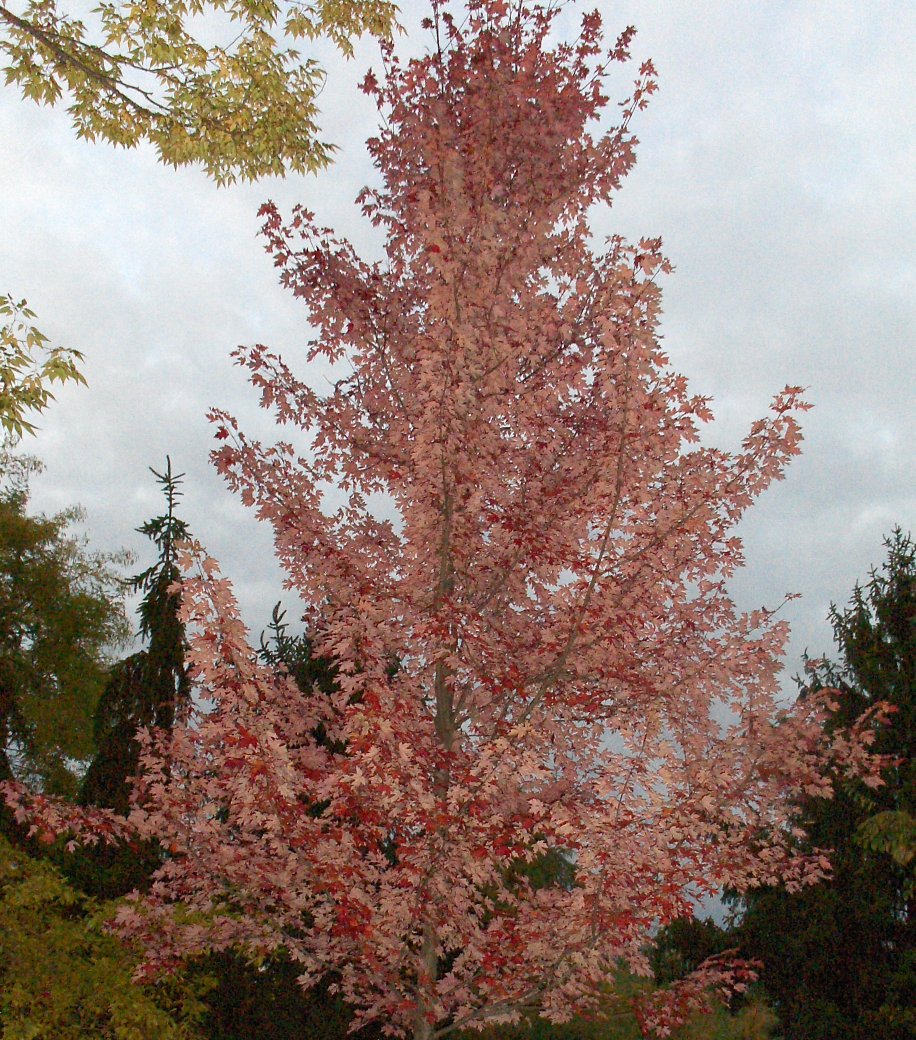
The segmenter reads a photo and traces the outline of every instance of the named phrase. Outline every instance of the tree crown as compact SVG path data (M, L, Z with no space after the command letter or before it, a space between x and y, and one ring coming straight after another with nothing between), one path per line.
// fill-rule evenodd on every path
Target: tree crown
M29 0L17 11L0 3L0 51L6 56L5 81L19 87L24 98L52 105L68 94L72 121L79 137L130 147L144 140L153 144L163 162L176 166L199 162L217 183L316 170L328 163L334 147L318 139L317 99L325 73L314 58L302 59L293 45L300 40L331 39L346 56L352 53L352 38L366 32L387 39L395 24L396 6L388 0L319 0L313 3L237 0L164 0L104 2L94 9L92 23L63 10L52 0ZM204 42L214 33L219 43Z

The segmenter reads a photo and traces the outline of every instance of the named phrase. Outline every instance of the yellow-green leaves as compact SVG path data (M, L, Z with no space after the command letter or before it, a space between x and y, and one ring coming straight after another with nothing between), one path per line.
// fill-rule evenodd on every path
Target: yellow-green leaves
M897 865L906 871L903 887L904 898L911 900L916 890L916 819L909 813L903 810L884 810L870 817L860 824L857 833L857 841L864 849L889 855Z
M70 795L78 786L78 762L87 760L93 752L92 713L105 683L111 652L121 647L130 635L123 607L122 567L129 561L125 554L94 554L70 527L79 511L71 510L52 517L28 512L28 475L35 468L24 459L0 455L0 780L16 777L49 794Z
M0 426L11 438L18 439L25 433L35 433L35 426L25 417L29 413L41 413L53 397L48 385L58 382L74 381L85 384L85 380L76 365L83 360L83 355L77 351L59 347L49 348L48 340L31 322L36 316L27 306L25 300L16 302L11 295L0 297L0 321L4 322L0 328Z
M55 0L30 0L20 12L10 9L0 0L0 42L6 82L18 86L24 98L52 105L66 93L72 99L69 109L77 135L130 147L145 139L155 145L162 161L174 166L198 163L220 184L272 174L311 172L328 164L334 146L318 139L316 98L325 80L320 65L288 46L298 39L330 38L345 55L351 55L353 38L366 32L384 39L392 33L397 7L389 0L317 0L309 4L268 0L143 0L103 3L92 12L96 20L91 26L60 11ZM224 37L219 44L203 44L198 37L202 25Z
M201 1035L197 1028L204 1010L198 998L205 985L198 987L180 977L163 980L158 986L139 986L130 981L135 963L130 950L104 931L103 924L113 907L99 904L76 891L50 863L34 859L0 836L0 1040L167 1040L191 1040Z

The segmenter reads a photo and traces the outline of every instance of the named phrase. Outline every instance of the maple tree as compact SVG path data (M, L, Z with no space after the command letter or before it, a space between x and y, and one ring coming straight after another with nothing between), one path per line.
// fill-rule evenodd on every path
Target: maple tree
M306 302L315 336L307 357L339 366L332 389L319 391L261 345L239 352L263 401L299 442L265 445L247 438L230 415L216 410L218 470L275 530L277 553L302 601L315 652L335 664L332 688L308 691L252 653L228 582L200 548L186 548L183 617L191 630L189 663L201 700L187 703L168 738L148 732L130 820L98 815L99 827L160 839L169 853L148 896L131 899L117 917L124 936L148 941L149 970L171 966L190 952L244 947L261 957L282 949L299 967L305 988L333 972L358 1025L377 1020L388 1033L422 1040L538 1014L554 1023L599 1006L599 988L621 962L646 975L649 929L687 913L693 896L781 879L791 888L821 879L830 864L819 849L798 853L789 825L792 796L830 791L828 768L876 777L869 751L873 716L828 737L823 728L829 691L781 711L776 683L787 627L768 610L739 614L725 588L742 555L734 524L799 450L800 389L787 387L734 453L698 445L698 428L712 413L671 368L658 340L659 274L670 270L657 238L592 246L589 212L609 199L635 161L631 120L656 88L652 63L644 63L617 127L598 131L610 69L627 59L632 29L605 52L599 15L588 14L574 43L551 43L558 8L474 0L461 24L442 6L433 7L431 52L405 64L387 47L384 78L364 81L385 119L370 147L382 184L361 193L364 215L386 234L385 260L369 263L300 207L287 223L267 204L264 230L285 284ZM642 1024L663 1034L721 984L742 985L747 970L717 958L639 1008ZM21 816L52 832L74 825L65 808L9 790ZM573 866L569 883L538 885L513 867L552 850Z
M386 0L323 0L313 3L236 0L118 0L101 4L88 13L62 9L54 0L29 0L21 5L0 4L0 50L6 82L18 86L24 97L43 104L55 104L65 93L71 101L68 110L79 137L130 147L149 140L165 163L175 166L199 163L218 184L292 171L310 172L328 165L334 147L318 138L317 100L326 76L315 57L303 58L291 43L328 38L348 57L353 51L353 38L367 32L386 39L395 27L396 6Z
M15 444L25 433L32 434L37 429L26 417L28 413L41 413L54 398L49 383L70 381L85 384L85 379L77 366L84 358L80 352L67 348L48 346L48 338L30 323L36 314L27 306L27 300L17 301L9 295L0 298L0 317L6 320L0 328L0 427L7 438Z

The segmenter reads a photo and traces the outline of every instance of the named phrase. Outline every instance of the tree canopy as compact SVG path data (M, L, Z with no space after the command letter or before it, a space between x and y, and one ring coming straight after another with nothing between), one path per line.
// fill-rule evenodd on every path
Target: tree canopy
M0 735L0 779L19 778L49 793L69 794L74 792L81 764L89 759L93 750L92 713L104 685L111 654L128 637L119 572L126 555L88 552L84 540L71 529L82 516L77 508L51 516L28 513L28 478L38 464L7 454L0 461Z
M79 137L130 147L145 139L153 145L162 161L173 166L199 163L218 184L282 173L314 171L328 163L334 147L319 138L317 99L326 76L315 58L301 56L293 44L322 37L332 40L344 55L351 54L353 38L365 32L387 40L395 25L396 6L387 0L174 0L104 2L87 14L51 0L27 0L19 6L0 3L0 44L6 82L18 87L25 98L52 105L66 95L73 124Z
M12 296L0 297L0 318L5 320L0 329L0 427L11 440L18 440L26 433L35 433L35 427L26 415L42 412L54 397L49 385L71 381L86 384L77 366L84 356L79 352L68 348L48 346L48 338L30 323L35 315L24 300L16 302Z
M887 560L863 585L857 584L846 609L830 608L838 659L810 661L801 692L802 699L829 685L837 690L838 710L830 724L832 728L853 722L881 700L895 709L888 724L876 732L875 748L891 760L882 773L884 785L874 790L850 780L839 783L833 799L803 798L797 803L797 820L807 832L803 847L834 849L832 878L814 890L792 894L775 885L745 894L746 912L738 936L748 953L765 961L764 985L776 1004L786 1034L796 1040L906 1040L916 1034L916 924L913 913L916 800L916 545L899 528L886 540Z
M659 342L660 276L671 269L656 238L595 247L588 220L596 205L609 201L635 160L631 121L654 91L654 69L644 63L616 126L601 127L611 70L627 59L630 30L606 48L599 15L587 14L573 43L555 41L556 7L479 0L460 16L436 6L428 54L406 63L388 54L382 80L369 75L363 87L378 104L383 126L369 145L381 186L361 195L364 212L386 235L385 260L371 263L300 207L287 220L267 205L264 231L284 281L307 305L314 336L307 358L341 362L342 378L320 390L261 345L239 351L263 402L307 449L249 440L231 415L214 411L219 472L274 528L278 557L304 603L313 650L337 669L330 697L315 697L253 654L228 581L203 551L187 550L184 614L192 629L189 658L201 708L146 754L142 802L126 823L170 850L148 896L121 910L117 927L147 943L150 969L188 953L242 946L265 956L282 949L299 965L304 987L334 973L358 1020L421 1040L536 1013L555 1023L595 1007L597 990L621 961L646 971L645 939L655 922L682 915L692 893L780 878L800 887L823 876L825 860L795 852L785 824L793 794L828 788L827 767L871 773L864 732L823 733L824 697L781 712L776 677L787 630L768 611L740 614L724 584L742 559L734 524L799 451L800 389L786 386L735 452L697 445L709 407L670 366ZM669 1027L712 986L743 982L743 968L719 961L703 963L670 999L651 1000L640 1012L644 1026ZM570 883L540 885L508 866L552 848L568 850ZM395 820L396 856L384 848Z

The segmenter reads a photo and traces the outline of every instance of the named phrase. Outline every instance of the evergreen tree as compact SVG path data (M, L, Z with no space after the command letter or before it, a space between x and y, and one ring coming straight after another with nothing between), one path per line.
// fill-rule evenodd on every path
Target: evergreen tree
M289 625L285 620L285 612L277 602L273 610L272 617L266 632L262 632L260 642L260 656L263 661L289 675L303 693L330 699L336 689L337 667L333 661L314 652L314 639L309 633L291 634ZM329 736L323 722L319 721L314 733L317 743L336 753L343 753L346 749L344 744L334 740ZM396 671L396 664L392 664L392 671Z
M177 712L189 699L189 684L185 659L185 628L178 614L180 598L175 586L180 576L175 559L175 545L189 536L186 523L175 515L183 474L173 474L169 457L164 474L150 469L162 487L167 509L137 529L154 543L159 553L155 563L128 581L131 591L144 593L139 606L139 636L147 643L146 647L121 661L112 669L95 714L94 727L97 753L85 776L79 798L82 804L111 808L127 814L131 785L139 763L138 728L148 726L171 730Z
M843 612L832 606L830 616L840 654L839 662L810 662L800 697L827 686L839 689L839 708L829 728L847 725L880 700L895 708L890 724L876 734L875 748L896 762L883 772L885 785L874 791L856 782L843 782L832 800L806 799L797 812L808 834L809 848L833 848L834 876L830 883L792 895L775 886L748 893L740 933L746 952L765 961L764 986L776 1002L786 1035L794 1040L909 1040L916 1036L916 933L913 920L914 822L916 808L916 545L897 528L885 543L889 555L882 571L873 571L867 584L855 587L850 604Z
M734 946L734 941L727 931L710 918L685 917L674 920L661 929L650 952L650 961L656 982L663 985L676 981L694 971L707 958L720 954Z
M111 670L94 715L94 735L97 752L84 777L79 794L80 804L110 808L127 815L133 780L138 771L140 748L137 738L139 728L149 726L170 731L177 713L189 702L190 690L185 659L185 628L178 614L180 598L175 586L180 576L175 557L175 545L190 535L186 523L175 515L183 474L173 474L169 457L163 474L151 469L165 496L166 510L137 529L154 543L159 553L153 565L127 581L131 591L144 593L138 609L140 637L147 646L117 663ZM72 883L91 896L111 899L146 884L161 860L161 852L154 841L129 846L104 844L83 847L75 854L58 855L58 863Z

